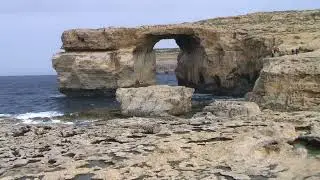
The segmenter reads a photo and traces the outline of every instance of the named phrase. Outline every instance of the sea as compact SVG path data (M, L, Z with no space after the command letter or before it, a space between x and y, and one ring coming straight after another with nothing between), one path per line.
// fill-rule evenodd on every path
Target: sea
M20 120L25 123L37 123L34 119L49 118L60 116L70 113L78 112L98 108L118 108L119 104L115 98L101 97L68 97L60 93L58 89L57 76L53 75L43 75L39 76L0 76L0 118L12 118ZM165 84L173 86L177 85L176 75L171 71L170 73L157 73L157 84ZM52 122L58 122L60 121L52 119Z

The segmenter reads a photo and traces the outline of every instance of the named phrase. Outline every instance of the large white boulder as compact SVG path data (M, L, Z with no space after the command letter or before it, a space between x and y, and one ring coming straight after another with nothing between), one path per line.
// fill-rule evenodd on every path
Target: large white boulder
M144 87L136 88L119 88L116 93L116 99L120 102L121 106L121 111L124 115L137 116L164 115L162 114L179 115L189 112L191 109L191 100L194 90L195 89L178 86L173 87L165 85L157 85L155 86Z

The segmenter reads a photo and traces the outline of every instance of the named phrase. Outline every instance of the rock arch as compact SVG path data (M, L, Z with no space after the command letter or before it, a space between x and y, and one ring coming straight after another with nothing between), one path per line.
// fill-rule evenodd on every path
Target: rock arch
M133 53L134 69L138 75L138 79L142 81L140 84L144 84L144 80L146 77L148 81L148 78L153 76L152 80L155 80L155 66L156 60L155 53L153 49L156 43L163 39L174 39L180 49L180 52L177 60L178 64L176 72L177 77L179 85L192 86L199 84L201 82L200 79L199 74L202 74L203 67L200 67L204 64L206 56L204 48L199 37L194 34L167 34L163 33L165 34L157 35L149 34L144 37L141 43L134 49ZM151 64L152 68L145 68L149 66L145 64ZM150 83L154 85L154 82Z
M221 95L232 95L236 96L243 95L252 89L257 75L262 67L260 59L270 54L272 45L268 40L260 38L254 38L245 33L235 32L219 31L211 27L190 25L170 25L168 26L145 26L137 28L115 28L93 29L77 29L65 31L62 36L63 48L65 52L59 53L53 57L53 65L58 74L59 85L62 92L68 95L79 94L84 95L113 93L116 88L123 87L146 86L155 84L155 55L153 51L154 45L162 39L175 39L181 51L178 57L178 65L176 73L179 84L195 88L201 91Z

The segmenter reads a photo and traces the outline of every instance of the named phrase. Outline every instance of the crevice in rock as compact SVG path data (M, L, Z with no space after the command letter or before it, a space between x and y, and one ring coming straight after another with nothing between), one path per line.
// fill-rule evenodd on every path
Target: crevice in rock
M79 167L80 168L92 168L97 167L102 168L106 168L106 167L114 165L114 162L110 161L106 162L105 160L87 160L87 163L89 163Z
M295 129L296 131L300 131L305 132L308 134L310 134L312 128L309 124L308 126L296 126Z
M91 144L99 144L103 142L116 143L124 144L123 143L123 142L117 140L117 139L110 137L106 138L99 138L92 141Z
M220 178L219 177L223 177L224 179L229 180L234 180L236 179L231 176L227 175L223 175L222 173L218 172L219 173L214 173L214 175L218 176L218 178L219 180Z
M143 180L151 177L153 176L146 175L142 175L136 178L131 179L133 180Z
M213 137L215 138L211 138L202 140L191 140L187 142L190 143L204 143L211 142L224 141L228 141L233 140L232 138L224 137Z
M221 166L217 166L214 168L219 169L226 171L231 171L232 170L231 167L227 166L225 166L219 165Z
M76 175L73 179L72 177L72 180L85 180L92 179L92 177L96 174L91 173L87 173L85 174L80 174Z

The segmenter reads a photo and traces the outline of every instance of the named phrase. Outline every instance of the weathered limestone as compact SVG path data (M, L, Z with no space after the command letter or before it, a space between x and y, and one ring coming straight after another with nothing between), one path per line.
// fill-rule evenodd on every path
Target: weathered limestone
M189 112L191 109L191 98L195 89L178 86L176 87L172 87L165 85L160 86L154 86L135 88L122 88L118 89L116 93L117 99L121 105L121 111L124 115L137 116L163 115L167 114L176 115L180 115Z
M113 95L117 87L130 87L135 80L133 76L134 72L133 66L132 55L124 51L118 51L116 52L77 52L59 53L53 57L53 67L57 70L60 91L68 95L94 95L98 94Z
M315 52L307 53L296 55L265 59L261 74L254 87L253 92L248 94L249 99L258 103L261 107L279 110L320 110L320 50Z
M258 114L261 112L259 107L256 103L252 102L240 101L220 100L216 100L216 101L210 104L203 109L204 112L210 112L214 115L216 116L227 117L231 117L229 118L240 116L253 116Z
M114 94L117 88L126 87L137 87L155 85L156 57L153 48L156 43L162 39L175 39L180 49L177 61L176 75L180 85L194 88L198 91L220 95L242 96L253 90L249 95L249 99L258 103L261 107L279 110L319 110L319 69L319 53L315 52L320 49L320 10L312 10L310 11L296 11L261 13L257 13L241 16L211 19L193 23L187 23L178 25L144 26L136 28L77 29L65 31L62 36L64 52L59 53L53 57L53 65L58 74L59 85L60 91L68 95ZM299 49L300 56L283 56L292 54L291 49ZM314 52L314 54L301 55L308 52ZM275 49L280 52L272 54ZM270 58L273 55L282 57ZM264 70L260 73L264 63Z
M225 17L203 20L191 24L196 24L201 25L210 26L220 30L237 30L246 32L255 37L271 38L276 47L278 47L280 51L280 55L291 54L291 50L294 49L299 48L301 52L308 52L320 49L320 30L319 32L320 24L320 9L313 10L293 11L265 12L261 12L244 15L229 17Z
M58 73L60 89L63 93L95 91L100 92L108 92L120 87L126 87L145 86L155 84L156 57L153 48L156 43L162 39L175 39L181 51L178 57L178 66L176 70L176 74L180 85L194 87L199 90L217 94L228 95L242 95L251 90L261 68L260 59L270 54L271 42L263 38L258 38L252 37L245 33L225 31L218 31L211 27L207 26L183 25L170 25L168 26L148 26L137 28L118 28L92 29L78 29L66 31L62 34L63 47L66 52L60 53L53 57L53 65ZM92 65L89 65L91 60Z
M111 119L88 122L84 125L68 125L47 123L25 125L13 119L0 120L0 153L0 179L114 179L118 180L127 179L254 179L273 179L277 180L290 179L319 179L320 165L320 157L319 134L313 134L313 129L318 129L319 125L320 112L308 112L304 111L291 113L283 112L263 111L261 114L249 117L245 116L230 118L207 115L189 119L170 117L144 118L136 117L121 119ZM23 129L24 133L15 133Z

